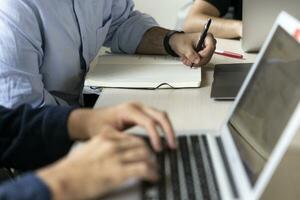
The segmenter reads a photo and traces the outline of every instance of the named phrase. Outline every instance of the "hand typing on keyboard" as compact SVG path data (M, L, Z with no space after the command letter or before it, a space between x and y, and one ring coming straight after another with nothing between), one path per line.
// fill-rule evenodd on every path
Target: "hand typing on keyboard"
M81 109L81 110L74 111L80 123L73 123L74 127L70 127L72 133L75 133L71 138L82 139L87 139L92 137L100 132L109 134L116 133L122 134L123 131L134 126L140 126L146 130L150 138L150 142L155 151L162 151L162 143L158 129L161 129L165 135L168 147L172 149L176 149L175 135L170 121L166 113L147 106L143 105L139 103L135 103L131 102L112 107L101 108L90 110L86 109L86 110ZM83 127L78 127L78 125L85 126Z
M157 167L155 162L152 158L152 154L145 144L143 140L133 136L124 134L115 134L99 134L87 142L79 146L71 152L66 158L59 161L52 167L45 168L37 172L38 176L46 183L50 190L53 199L69 200L96 199L95 197L101 197L131 180L145 180L153 182L158 180Z

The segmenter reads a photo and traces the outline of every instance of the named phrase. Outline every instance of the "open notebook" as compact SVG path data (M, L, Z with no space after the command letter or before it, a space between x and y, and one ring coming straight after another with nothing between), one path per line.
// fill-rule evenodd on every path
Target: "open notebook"
M100 56L97 61L95 66L91 68L87 75L85 82L85 86L102 87L131 88L148 88L152 89L157 88L177 88L200 87L201 79L201 69L192 69L184 65L176 58L165 56L151 56L108 54Z

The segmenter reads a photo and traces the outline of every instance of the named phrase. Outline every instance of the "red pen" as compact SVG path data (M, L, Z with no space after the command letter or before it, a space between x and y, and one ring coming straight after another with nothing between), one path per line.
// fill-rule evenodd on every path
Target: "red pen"
M220 55L233 58L242 59L243 59L243 55L237 53L226 51L219 50L215 50L215 52L213 53Z

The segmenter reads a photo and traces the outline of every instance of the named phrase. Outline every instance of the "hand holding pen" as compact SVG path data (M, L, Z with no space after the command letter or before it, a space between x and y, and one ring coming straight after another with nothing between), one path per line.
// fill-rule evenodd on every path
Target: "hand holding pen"
M204 35L200 38L201 42L201 50L196 52L196 47L199 46L199 33L189 33L169 31L169 32L165 38L168 38L168 40L164 39L164 45L169 47L166 49L170 50L171 49L174 53L170 54L168 50L167 53L173 56L176 54L180 59L185 66L191 66L194 62L194 67L198 67L206 65L211 59L213 55L215 50L216 42L213 35L207 31L203 31ZM207 27L206 30L210 26L205 26Z
M204 45L205 39L207 36L208 31L212 21L211 19L208 19L208 21L205 25L200 35L200 38L197 45L195 50L197 53L204 49L205 46ZM194 63L192 63L191 67L195 66L194 65Z
M214 53L224 56L241 59L244 57L239 54L227 51L216 51L216 41L214 37L211 33L208 33L209 27L213 20L209 19L202 31L200 35L200 40L199 38L199 34L195 33L188 33L172 31L172 35L168 37L168 42L169 48L175 53L169 54L171 55L175 54L180 57L180 61L187 66L194 67L198 67L206 65L211 59Z
M204 49L205 45L204 46L205 39L207 36L208 31L212 21L211 19L208 19L208 21L205 25L200 35L200 38L196 47L195 51L198 52L202 51ZM217 50L216 49L214 53L220 55L233 58L239 59L243 59L243 55L236 53L228 51ZM194 63L192 63L191 67L195 66L194 65Z

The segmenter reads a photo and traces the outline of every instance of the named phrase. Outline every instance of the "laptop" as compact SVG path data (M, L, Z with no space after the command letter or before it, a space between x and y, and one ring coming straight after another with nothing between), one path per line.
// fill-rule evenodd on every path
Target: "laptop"
M238 93L253 63L236 63L232 64L221 64L215 65L214 72L214 79L212 85L211 94L211 98L215 100L234 100Z
M300 126L300 81L299 77L300 71L300 36L299 32L300 24L297 20L285 13L281 13L276 22L255 63L251 68L233 106L228 118L218 133L201 130L188 133L178 133L178 147L176 151L167 150L157 155L157 159L160 167L160 181L155 185L142 184L140 190L127 187L119 198L113 196L113 199L153 199L166 200L173 199L178 200L211 199L259 199Z
M267 37L268 34L271 29L273 23L278 15L282 10L286 11L290 14L299 19L300 19L300 14L299 10L300 6L300 0L243 0L243 28L242 47L244 51L249 52L257 52L261 47Z

